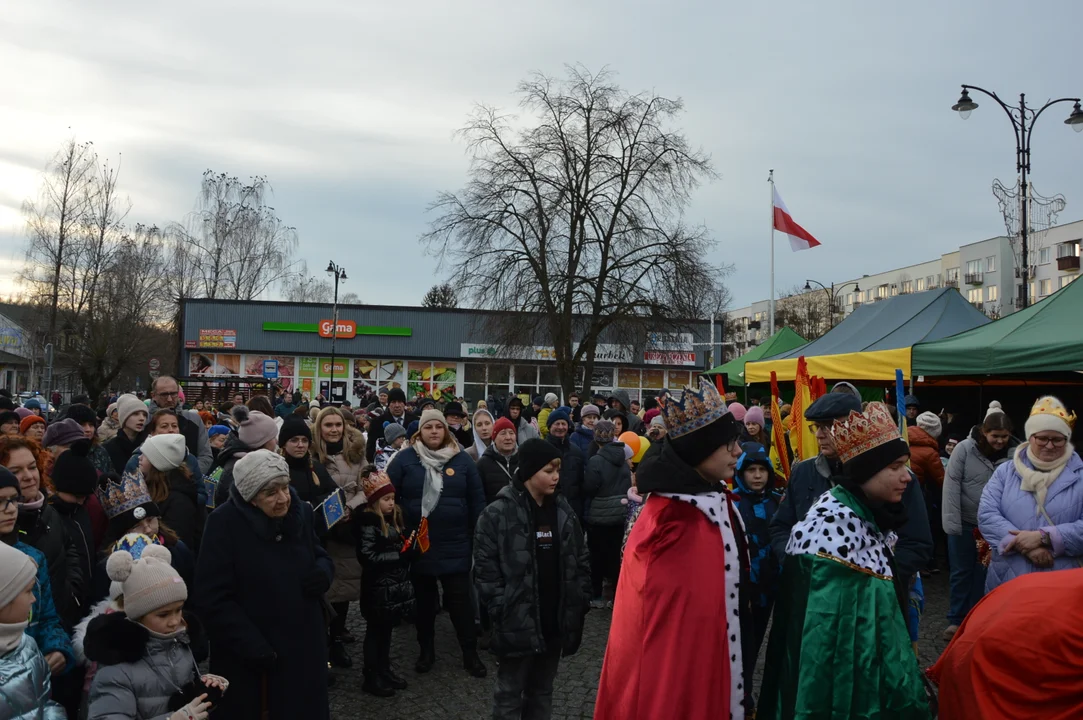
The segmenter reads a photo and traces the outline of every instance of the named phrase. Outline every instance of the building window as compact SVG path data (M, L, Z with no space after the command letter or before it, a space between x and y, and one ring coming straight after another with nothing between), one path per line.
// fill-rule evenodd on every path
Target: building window
M893 297L898 295L898 287L896 284L892 284L891 287L891 296Z
M982 260L972 260L967 262L966 267L966 275L978 275L982 273Z
M1036 283L1032 281L1029 284L1029 300L1032 304L1036 299Z
M974 288L967 291L967 298L969 302L976 304L981 304L983 297L983 292L981 288Z
M1073 281L1079 276L1077 275L1064 275L1059 278L1059 287L1061 288L1065 287Z
M1052 280L1050 279L1040 280L1040 295L1044 297L1052 293Z
M1051 252L1051 248L1047 247L1044 247L1039 249L1039 264L1044 265L1050 263L1052 254Z
M913 280L904 280L901 284L901 292L904 294L908 294L913 292Z
M990 302L994 302L998 300L998 286L993 285L986 288L986 299Z
M852 306L854 301L854 293L850 292L852 293L847 293L846 300L846 304L850 306Z
M922 292L926 290L926 278L918 278L916 282L916 289L918 292Z
M958 285L959 277L959 268L951 268L947 270L947 282L955 285L956 286Z
M996 271L996 256L989 256L985 258L985 272L990 273Z
M1068 257L1076 257L1080 256L1080 241L1078 240L1057 244L1057 258Z
M877 287L877 298L883 299L888 297L888 285L884 284Z

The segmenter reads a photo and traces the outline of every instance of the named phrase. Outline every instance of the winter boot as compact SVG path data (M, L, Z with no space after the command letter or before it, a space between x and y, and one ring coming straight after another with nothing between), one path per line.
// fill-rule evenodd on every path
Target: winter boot
M396 690L403 690L407 689L407 682L400 676L394 672L390 665L387 665L381 672L382 677L388 686Z
M349 669L354 665L351 657L347 652L342 642L336 639L332 641L329 651L329 660L334 667Z
M372 670L366 669L363 671L364 679L362 689L366 692L379 697L390 697L394 695L395 691L386 681L380 672Z
M428 673L432 668L435 662L435 655L434 644L430 642L422 644L419 656L415 666L415 671L420 674Z
M475 649L464 651L463 664L467 672L474 677L479 678L484 678L487 674L487 669Z

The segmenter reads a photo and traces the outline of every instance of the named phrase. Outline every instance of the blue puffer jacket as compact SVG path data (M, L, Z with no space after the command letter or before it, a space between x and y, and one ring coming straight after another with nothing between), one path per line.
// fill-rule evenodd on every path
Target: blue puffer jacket
M49 668L33 639L25 633L18 647L0 658L0 717L12 720L63 720L68 717L64 708L50 698L51 686Z
M458 452L443 468L443 488L438 504L428 518L430 548L413 563L414 571L424 575L438 575L470 572L472 564L473 531L486 502L481 479L474 461L464 452ZM421 503L427 470L421 463L415 448L409 447L398 452L388 467L387 473L395 489L397 503L404 509L408 527L418 527L421 521Z
M43 656L54 652L60 652L65 656L66 668L62 674L67 674L75 665L75 658L70 638L63 627L54 603L51 583L45 556L38 550L20 541L15 543L14 547L30 557L37 564L37 584L34 590L35 602L32 611L32 618L25 633L35 640Z
M583 454L584 461L588 460L591 455L591 447L594 441L594 434L593 430L582 425L579 425L574 432L570 434L569 438L570 442L578 448Z

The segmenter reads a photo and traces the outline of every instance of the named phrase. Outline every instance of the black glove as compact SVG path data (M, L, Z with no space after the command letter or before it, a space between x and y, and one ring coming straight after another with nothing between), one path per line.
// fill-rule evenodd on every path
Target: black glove
M324 595L330 588L331 582L328 577L326 572L318 567L314 567L302 578L301 587L304 594L309 597L318 597Z

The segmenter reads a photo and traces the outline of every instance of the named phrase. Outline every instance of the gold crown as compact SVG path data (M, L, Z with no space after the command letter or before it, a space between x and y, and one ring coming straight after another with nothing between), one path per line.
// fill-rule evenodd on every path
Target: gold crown
M378 471L370 474L362 483L362 489L363 493L366 498L372 497L375 492L381 488L392 484L387 474L383 471Z
M885 405L877 402L870 403L863 414L852 410L848 417L835 419L832 430L839 458L844 463L863 453L873 449L892 440L900 439L899 429Z
M1074 429L1074 425L1077 417L1074 412L1069 414L1063 404L1056 398L1052 396L1046 396L1041 398L1036 402L1031 411L1030 416L1040 415L1045 414L1054 416L1066 422L1070 429Z
M713 384L702 376L699 380L699 392L694 391L690 386L685 388L679 401L668 396L662 400L661 412L670 438L676 438L702 428L726 414L727 410L726 404Z
M152 501L146 484L141 471L123 473L120 483L109 480L105 480L98 492L99 499L109 519L128 511L134 508Z

